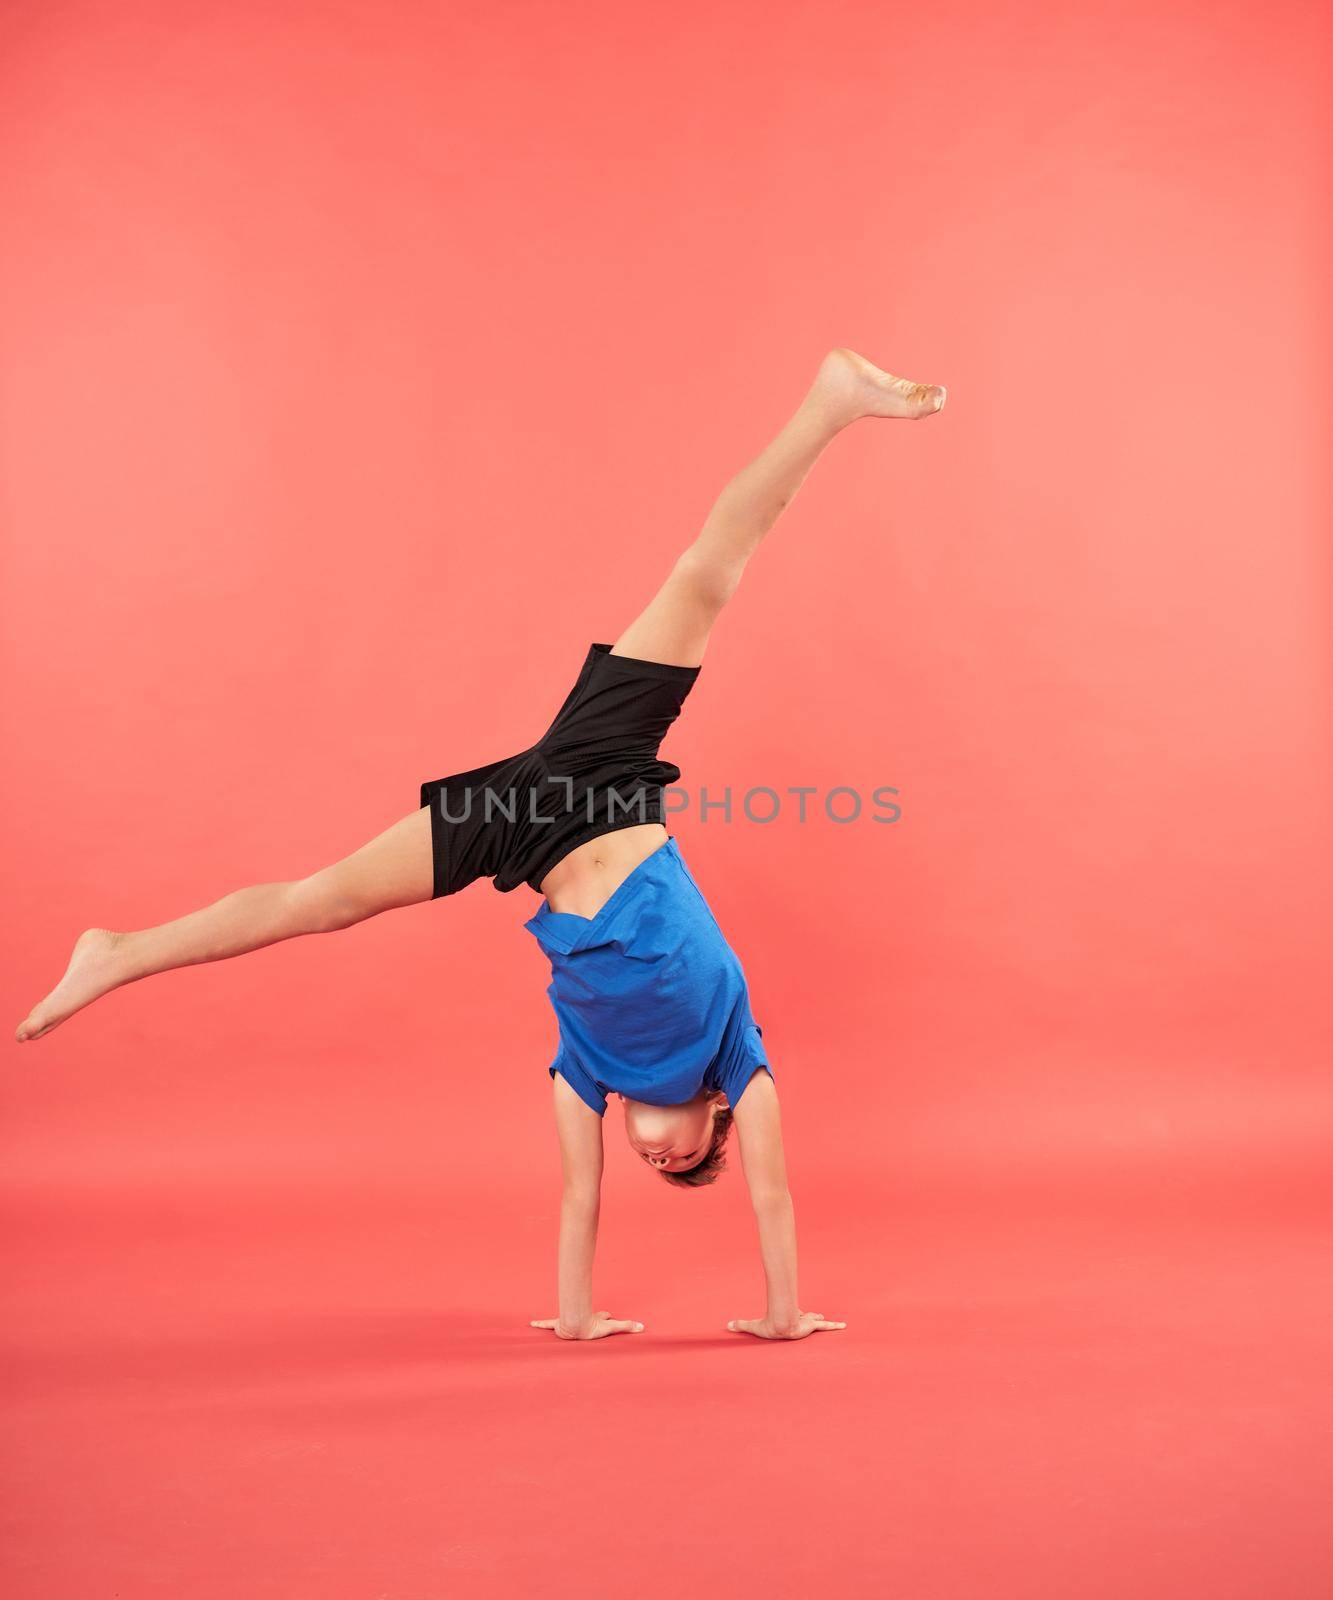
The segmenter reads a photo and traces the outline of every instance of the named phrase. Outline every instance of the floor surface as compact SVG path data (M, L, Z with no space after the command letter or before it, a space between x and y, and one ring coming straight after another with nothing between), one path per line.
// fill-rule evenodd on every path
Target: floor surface
M821 1222L803 1231L808 1304L851 1324L846 1332L779 1346L727 1334L726 1319L758 1310L740 1186L708 1216L662 1207L654 1194L606 1219L601 1284L608 1309L646 1321L644 1335L573 1346L528 1330L527 1319L554 1311L531 1287L549 1279L550 1208L545 1193L511 1196L479 1236L466 1204L423 1186L381 1191L18 1200L10 1207L5 1582L8 1600L244 1596L254 1600L443 1600L447 1597L715 1594L1041 1600L1048 1596L1314 1600L1333 1591L1330 1523L1329 1248L1325 1214L1299 1183L1159 1182L1083 1180L1072 1192L845 1185L846 1226Z

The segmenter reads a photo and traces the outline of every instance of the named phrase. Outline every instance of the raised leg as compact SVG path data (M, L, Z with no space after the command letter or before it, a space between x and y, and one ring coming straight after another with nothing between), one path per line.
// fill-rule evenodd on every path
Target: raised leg
M205 908L160 926L135 932L89 929L78 938L65 976L20 1025L15 1034L20 1043L39 1038L102 995L144 977L183 966L227 959L296 936L345 928L389 909L430 899L434 888L429 807L407 816L348 857L303 879L243 888Z
M944 405L944 388L913 383L888 375L851 350L837 349L826 355L813 384L796 413L767 448L724 488L696 540L684 551L652 601L616 641L612 653L683 666L700 665L713 623L737 586L748 561L796 493L819 456L840 430L862 417L914 419L931 415Z

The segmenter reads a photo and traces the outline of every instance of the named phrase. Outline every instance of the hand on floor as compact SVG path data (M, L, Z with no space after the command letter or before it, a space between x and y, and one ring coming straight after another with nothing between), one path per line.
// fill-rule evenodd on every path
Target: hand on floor
M847 1328L846 1322L824 1320L822 1313L800 1312L793 1323L777 1324L769 1318L732 1320L727 1324L728 1330L746 1333L765 1339L792 1340L805 1338L818 1331L833 1331Z
M644 1324L636 1321L612 1319L608 1311L597 1311L580 1327L572 1327L561 1322L559 1318L531 1321L531 1327L554 1331L559 1338L573 1340L583 1340L598 1339L621 1333L641 1333L644 1329Z

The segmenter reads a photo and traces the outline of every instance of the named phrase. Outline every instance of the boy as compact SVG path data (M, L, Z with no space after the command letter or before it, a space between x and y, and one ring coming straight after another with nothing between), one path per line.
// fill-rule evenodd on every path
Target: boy
M235 956L294 936L346 927L391 908L455 893L483 876L504 892L526 882L545 898L528 926L552 961L551 998L561 1029L551 1074L564 1177L559 1249L559 1316L530 1324L572 1340L643 1330L592 1308L591 1282L602 1168L602 1119L610 1092L621 1098L628 1141L640 1160L679 1187L714 1182L733 1121L758 1225L768 1296L763 1317L729 1322L728 1328L766 1338L793 1339L846 1326L798 1306L794 1213L786 1182L776 1089L741 970L663 821L662 788L681 777L657 752L697 676L713 624L734 592L748 561L836 433L863 417L922 419L944 406L945 390L892 377L847 348L826 355L805 400L773 442L723 490L697 539L681 554L659 592L612 646L594 643L563 706L541 740L515 756L422 785L420 808L350 856L302 880L249 887L167 925L129 933L91 928L79 937L63 979L16 1030L19 1042L37 1039L111 989L176 967Z

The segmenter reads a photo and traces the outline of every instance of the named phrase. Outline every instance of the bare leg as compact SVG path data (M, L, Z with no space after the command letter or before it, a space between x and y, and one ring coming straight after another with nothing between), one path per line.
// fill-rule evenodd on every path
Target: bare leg
M15 1034L20 1042L37 1039L100 996L138 979L183 966L226 959L296 936L345 928L389 909L431 899L433 888L430 810L422 807L343 860L299 880L244 888L205 908L160 926L132 933L90 928L78 938L64 978L34 1009Z
M850 350L840 349L829 352L801 406L770 445L725 487L693 544L681 555L655 598L614 644L612 653L683 666L699 666L714 621L737 587L746 564L793 497L823 450L844 427L865 416L912 419L930 415L944 406L945 390L892 377Z

